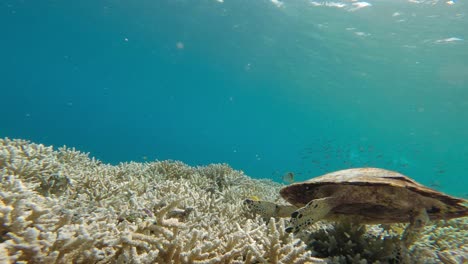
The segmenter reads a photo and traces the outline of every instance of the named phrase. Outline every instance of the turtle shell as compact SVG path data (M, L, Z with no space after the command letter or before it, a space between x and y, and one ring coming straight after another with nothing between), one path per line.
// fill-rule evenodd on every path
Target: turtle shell
M447 219L468 216L468 207L464 206L465 200L453 197L429 188L398 172L377 168L353 168L330 173L302 182L289 185L280 190L280 194L287 201L295 206L300 207L315 199L335 196L339 193L342 197L336 209L331 213L349 215L360 215L372 222L373 219L379 222L386 222L376 218L386 218L391 222L406 222L408 210L403 208L423 206L432 220L439 219ZM374 197L374 200L370 199L366 197Z

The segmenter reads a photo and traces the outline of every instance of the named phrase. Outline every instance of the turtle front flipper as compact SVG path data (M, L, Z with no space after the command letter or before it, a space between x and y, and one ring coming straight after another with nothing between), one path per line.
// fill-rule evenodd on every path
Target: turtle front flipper
M410 223L406 228L403 234L401 239L404 245L407 247L411 246L418 238L421 232L424 227L429 221L430 220L425 208L422 208L414 212L414 214L410 216Z
M260 215L264 218L268 219L272 217L287 217L291 215L291 213L298 209L297 208L297 207L290 205L281 205L266 201L259 201L250 199L246 199L244 202L248 209L253 212Z
M288 233L297 233L303 228L325 217L330 211L333 207L335 198L329 197L325 198L317 199L311 201L303 207L292 213L289 225L285 230Z

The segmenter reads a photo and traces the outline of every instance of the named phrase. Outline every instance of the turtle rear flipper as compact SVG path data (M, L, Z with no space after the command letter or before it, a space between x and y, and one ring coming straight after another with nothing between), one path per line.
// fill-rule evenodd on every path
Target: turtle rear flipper
M331 197L325 197L327 198L316 199L311 201L303 207L292 213L289 225L285 231L289 233L294 232L292 233L297 233L303 228L319 220L324 218L330 211L333 207L335 198Z
M266 201L258 201L250 199L246 199L244 202L248 209L253 212L260 215L264 218L268 219L272 217L289 217L296 209L297 211L297 207L290 205L281 205Z

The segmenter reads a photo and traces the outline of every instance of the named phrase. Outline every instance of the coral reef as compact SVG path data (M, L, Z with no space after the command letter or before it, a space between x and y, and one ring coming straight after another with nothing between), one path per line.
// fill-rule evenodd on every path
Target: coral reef
M73 149L62 147L57 150L22 140L0 139L0 263L17 263L25 261L32 263L319 263L324 261L312 257L303 242L284 232L284 220L270 221L267 226L260 219L248 219L242 207L244 197L255 195L272 200L276 199L280 185L264 180L254 180L224 164L219 164L195 168L173 161L159 161L147 163L125 163L115 166L104 164Z
M55 149L23 140L13 140L0 138L0 263L223 263L383 263L397 261L394 255L398 233L395 229L378 226L356 226L348 224L318 223L304 233L296 236L284 232L285 219L272 219L266 222L260 218L249 215L243 207L242 202L246 197L256 196L273 202L285 202L278 196L281 185L268 180L254 180L224 164L215 164L203 167L191 167L177 161L158 161L142 163L128 162L114 166L105 164L71 148L63 147ZM420 240L402 256L397 260L424 263L462 263L467 255L468 222L463 218L428 226Z
M400 263L407 259L408 255L401 256L400 251L401 242L399 236L377 225L370 225L366 226L347 222L331 223L322 222L317 224L309 231L304 239L309 246L309 248L315 252L315 256L323 258L329 258L334 263L360 263L364 261L367 263L377 263L377 261L384 263L396 262Z

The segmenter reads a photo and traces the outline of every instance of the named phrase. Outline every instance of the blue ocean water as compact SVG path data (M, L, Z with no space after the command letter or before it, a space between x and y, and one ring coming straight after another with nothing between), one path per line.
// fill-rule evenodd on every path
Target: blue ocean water
M363 1L229 0L55 1L3 0L0 4L0 94L0 137L22 138L49 145L74 147L108 163L173 159L196 165L224 162L254 178L270 178L278 182L286 172L294 172L298 182L327 172L351 167L374 166L397 170L439 190L459 196L468 196L468 6L463 1L385 0Z

